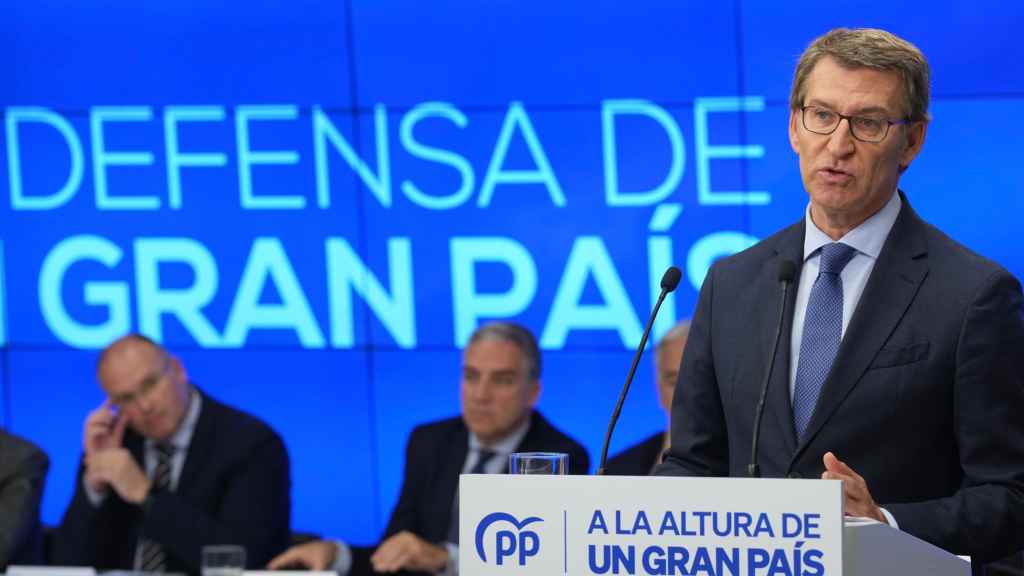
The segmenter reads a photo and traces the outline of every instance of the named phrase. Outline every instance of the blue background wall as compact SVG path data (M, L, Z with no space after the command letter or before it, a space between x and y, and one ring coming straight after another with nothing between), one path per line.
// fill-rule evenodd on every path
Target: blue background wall
M918 44L933 64L933 121L923 153L901 182L916 210L951 235L1021 276L1024 268L1019 219L1024 81L1017 71L1024 51L1012 36L1024 6L1001 2L923 2L895 11L887 1L848 1L819 6L744 1L720 2L366 2L357 0L265 2L96 2L37 0L15 3L0 21L0 105L5 129L0 142L0 424L45 446L53 459L43 519L56 523L71 494L84 415L103 400L92 375L97 349L127 329L151 333L182 357L192 378L211 394L261 416L282 432L293 460L294 526L365 544L377 540L398 492L405 439L415 423L458 413L459 349L469 331L485 319L516 317L536 330L546 351L541 409L597 456L604 428L663 269L672 262L685 270L685 281L664 312L659 333L690 311L709 263L800 218L807 199L786 136L788 86L796 57L813 37L837 25L885 27ZM614 451L665 425L655 400L649 361L644 363L613 445Z

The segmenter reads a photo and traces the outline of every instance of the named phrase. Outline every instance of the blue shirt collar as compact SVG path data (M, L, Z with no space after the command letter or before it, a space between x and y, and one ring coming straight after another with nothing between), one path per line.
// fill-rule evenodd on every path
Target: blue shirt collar
M852 247L860 253L868 256L874 260L878 258L885 241L899 214L902 204L899 193L895 191L889 200L881 209L866 220L843 236L839 241ZM805 227L804 258L805 262L823 246L834 242L831 238L818 228L811 218L810 202L805 211Z
M168 440L167 443L174 447L175 453L187 451L196 427L202 404L202 398L195 388L190 386L189 395L189 404L185 415L181 423L178 428ZM145 444L147 450L155 449L156 442L147 438Z

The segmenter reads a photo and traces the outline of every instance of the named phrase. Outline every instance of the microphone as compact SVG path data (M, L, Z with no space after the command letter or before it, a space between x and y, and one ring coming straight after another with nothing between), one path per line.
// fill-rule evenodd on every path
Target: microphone
M785 259L778 262L778 280L781 286L781 296L779 304L779 314L774 342L762 386L754 423L751 454L751 460L747 470L749 478L760 478L760 470L757 460L761 422L765 406L768 388L775 361L776 353L783 327L783 322L789 288L795 276L796 270L796 264L791 260Z
M664 298L670 293L675 290L681 279L681 272L677 267L671 266L664 273L660 282L661 291L647 323L634 357L624 385L608 426L601 454L600 465L597 471L597 475L604 475L607 458L607 454L612 434L618 419L650 332Z

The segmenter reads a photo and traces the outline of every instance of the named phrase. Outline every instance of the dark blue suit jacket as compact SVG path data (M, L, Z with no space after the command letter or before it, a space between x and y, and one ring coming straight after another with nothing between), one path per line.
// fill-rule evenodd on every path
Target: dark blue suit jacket
M902 530L955 553L990 561L1024 547L1024 323L1020 283L1000 266L973 253L919 218L904 197L904 203L854 312L803 442L796 441L789 390L790 338L796 289L791 290L763 422L759 462L764 476L818 478L823 470L822 455L829 450L864 477L875 501L892 513ZM754 412L775 331L780 294L777 263L784 258L803 263L803 220L743 252L715 263L705 280L683 358L673 406L671 449L658 474L742 476L749 461Z
M403 483L400 495L385 532L385 538L407 529L432 543L441 543L447 539L450 519L459 479L469 448L469 432L460 416L418 426L414 429L408 440ZM585 474L589 467L589 459L585 448L549 423L538 411L533 411L529 430L517 448L517 452L533 451L562 452L569 454L570 473Z
M137 541L141 535L161 543L167 556L168 572L199 573L201 546L213 544L237 544L246 547L248 568L261 568L290 543L290 473L287 452L279 436L260 420L203 395L202 407L175 493L152 494L149 510L124 502L112 490L98 509L93 507L84 491L80 470L74 496L59 527L52 560L55 564L93 566L101 570L132 569ZM144 440L129 429L123 443L144 470Z
M408 439L401 492L385 531L384 539L402 531L408 531L434 544L441 544L446 541L459 479L469 448L469 432L460 416L417 426ZM539 451L568 453L571 474L586 474L589 468L589 457L584 447L549 423L538 411L533 411L529 430L517 448L517 452ZM369 561L373 548L354 548L352 575L373 574Z
M25 439L9 434L0 428L0 570L5 570L9 564L37 564L42 558L43 541L39 517L39 510L50 460L41 449Z
M608 460L605 471L605 475L634 476L645 476L650 474L655 465L662 461L662 452L664 444L664 432L658 432L637 443L628 447Z

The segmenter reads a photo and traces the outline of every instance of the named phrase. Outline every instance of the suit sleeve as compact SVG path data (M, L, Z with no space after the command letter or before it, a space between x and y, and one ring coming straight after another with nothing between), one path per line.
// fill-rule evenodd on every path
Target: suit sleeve
M112 563L104 555L111 547L111 539L116 539L124 534L114 532L113 527L119 514L123 514L123 502L111 495L98 507L93 506L86 493L83 480L84 464L81 464L75 480L75 490L71 501L64 514L53 544L50 561L55 565L78 566L91 566L100 569L111 569L120 567Z
M970 555L976 560L991 560L1024 546L1024 321L1020 283L1004 271L999 271L988 278L966 311L957 347L954 378L955 437L964 478L961 489L950 497L916 503L882 504L892 513L901 528L941 547Z
M33 448L24 455L14 467L13 473L8 478L0 478L0 569L5 568L19 548L25 545L39 521L39 509L49 462L46 454Z
M589 468L590 464L589 455L585 448L577 443L574 443L573 449L571 450L569 455L570 461L569 466L571 474L578 475L585 475L589 473Z
M402 485L398 501L391 515L382 540L402 531L417 531L416 512L417 505L422 499L421 491L426 482L415 480L428 472L418 464L421 456L431 453L424 444L424 436L420 428L413 430L407 443Z
M290 520L290 479L289 460L284 444L275 433L268 431L264 437L250 446L248 456L239 459L232 469L226 472L220 505L217 511L211 514L175 493L152 494L144 514L143 534L162 544L187 564L189 573L199 573L201 546L212 544L233 544L245 546L247 568L262 568L271 558L285 549L289 543Z
M671 413L671 447L664 460L655 470L655 475L682 476L729 476L729 460L727 430L715 367L711 329L713 318L714 284L717 266L713 266L703 284L684 352L674 395Z

